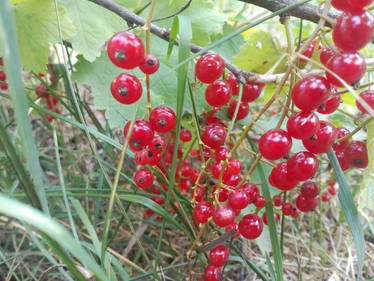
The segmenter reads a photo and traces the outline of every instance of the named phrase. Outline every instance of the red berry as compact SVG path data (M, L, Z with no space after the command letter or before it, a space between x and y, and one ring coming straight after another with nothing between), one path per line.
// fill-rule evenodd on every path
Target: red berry
M153 138L154 134L154 132L148 122L142 119L139 119L135 121L130 139L129 143L129 147L134 151L139 151L146 147L149 143L150 144ZM124 136L126 139L129 130L131 121L128 121L124 128Z
M221 271L220 268L213 265L209 265L205 268L204 273L204 281L219 281L221 280L220 275L221 275Z
M193 197L196 202L200 202L204 200L205 196L205 193L206 189L204 185L200 185L196 186L196 187L193 192Z
M319 167L319 163L316 157L312 153L305 151L294 154L287 162L289 174L290 172L294 178L299 181L304 181L314 177Z
M4 71L0 70L0 81L4 81L2 82L6 81L6 77L7 77Z
M281 162L274 168L272 170L269 176L269 183L275 187L283 191L287 191L292 189L296 187L298 183L298 182L294 177L292 173L291 174L288 168L287 162Z
M336 53L332 50L328 48L324 48L321 53L320 56L320 60L323 65L326 65L328 62Z
M315 50L316 40L313 40L312 42L302 54L302 55L306 57L311 58ZM302 63L306 63L309 62L305 59L301 58L300 61ZM322 46L319 42L318 48L319 50L323 47Z
M351 10L360 10L369 5L374 1L372 0L346 0L347 4L349 5Z
M301 196L302 195L306 198L315 198L319 193L319 188L317 184L315 182L307 181L302 184L300 192L301 192Z
M228 153L229 155L229 150L224 147L218 147L220 148L216 149L215 154L215 158L216 162L218 162L226 160Z
M292 97L292 100L297 107L303 111L312 111L316 109L329 98L330 94L330 84L325 78L321 76L317 76L313 75L314 76L309 76L298 81L294 86L291 93Z
M113 80L110 87L112 95L117 101L123 104L132 104L136 102L141 98L142 92L142 86L140 82L137 77L129 73L121 73Z
M190 185L190 181L187 179L181 179L180 181L179 188L182 194L186 194L188 192Z
M203 117L208 124L219 123L222 121L217 117L215 117L215 114L221 109L219 108L218 107L213 109L207 113L203 113Z
M218 194L218 201L221 202L225 202L227 200L229 196L229 192L225 187L221 186L221 187ZM217 186L215 185L212 190L212 197L215 198L216 194L216 192Z
M255 185L251 183L244 183L240 188L244 190L247 194L249 199L249 203L251 203L255 201L259 196L260 195L259 188Z
M331 3L332 6L336 9L341 11L345 11L345 10L349 9L349 7L346 0L332 0Z
M258 196L253 203L255 207L260 209L261 208L265 207L266 205L266 201L265 197L261 196Z
M338 76L349 85L360 80L364 75L366 71L366 63L363 57L359 53L355 52L341 52L332 57L329 61L326 66L327 68ZM329 72L326 71L326 76L329 82L334 85L338 87L342 87L343 85L336 77Z
M357 99L356 101L356 105L357 107L362 113L369 114L368 110L366 108L368 107L374 110L374 91L370 90L367 90L359 94L360 99Z
M330 114L337 110L341 103L342 103L342 99L341 96L332 96L334 97L330 97L326 102L322 104L318 107L317 111L322 114Z
M147 149L146 158L147 164L154 166L158 165L161 161L162 160L161 153L153 153L152 151L148 150Z
M325 191L324 191L321 196L321 201L327 203L325 202L329 202L331 198L329 193Z
M211 203L205 201L201 201L194 207L193 212L193 216L194 218L197 223L206 223L211 216L212 216L214 208L213 207Z
M135 173L134 178L135 184L140 188L144 189L148 188L152 186L154 181L154 177L151 171L150 171L146 169L143 169L139 170Z
M352 141L344 151L345 157L348 163L352 166L358 168L366 168L368 165L368 153L366 143L365 143L361 141Z
M155 55L149 54L145 56L143 61L139 66L140 70L145 74L150 75L155 73L159 69L160 63L158 59Z
M305 112L301 111L303 112L296 113L291 116L288 120L287 125L287 130L290 136L296 139L304 139L308 138L312 136L318 131L320 124L319 119L317 115L311 112Z
M142 166L147 165L147 159L148 161L147 154L147 149L143 149L139 151L136 151L134 156L134 160L137 165L141 165Z
M143 62L144 58L144 48L143 44L141 40L138 36L131 32L123 31L124 32L119 32L113 35L109 41L107 46L107 50L108 56L114 65L121 68L128 69L132 69L138 66Z
M160 136L154 136L152 140L151 141L148 146L150 151L152 151L154 153L161 153L166 147L166 143L165 139Z
M328 189L329 194L333 196L335 196L337 194L337 190L334 186L330 186Z
M235 120L238 121L243 119L246 118L249 113L249 105L246 103L242 103L244 102L240 103L237 115ZM233 99L232 103L231 101L227 110L227 117L231 120L234 116L237 105L237 101Z
M258 238L261 234L263 230L263 224L261 220L261 218L254 214L249 214L244 216L243 217L239 224L239 230L242 236L246 238L247 239L254 239Z
M291 216L294 210L294 206L290 203L284 203L282 206L282 211L283 215L287 216Z
M216 54L209 53L200 57L195 66L195 74L196 76L201 82L209 84L215 81L216 80L223 74L225 66L223 59L218 55Z
M208 104L213 107L220 107L226 104L230 99L232 94L231 93L231 88L229 84L221 80L216 80L206 88L205 93L205 98Z
M283 203L283 197L280 193L280 195L276 196L273 197L273 203L275 207L280 207Z
M210 249L209 258L210 264L211 264L218 267L225 265L229 257L229 249L224 245L219 245L211 250Z
M161 133L165 133L170 131L173 130L176 124L176 116L174 112L171 108L164 106L158 106L152 110L150 114L149 121L153 130L154 130Z
M315 154L317 154L326 153L332 146L335 141L337 135L337 131L335 127L330 123L326 121L321 121L320 123L320 127L316 134L312 137L308 139L306 139L302 141L305 148L309 151Z
M230 159L227 166L227 172L230 174L236 175L240 173L242 169L242 165L240 161L241 160L236 159L232 158L234 159Z
M239 227L239 225L237 223L233 222L233 223L225 227L225 232L229 232L233 230L235 231L235 236L233 237L238 238L240 236Z
M184 128L182 128L180 132L180 135L179 136L181 141L183 142L187 142L191 141L192 137L192 133L188 130Z
M224 81L228 83L230 85L231 89L233 95L238 95L239 93L239 85L237 80L234 74L233 73L230 73L225 77Z
M35 91L37 96L41 96L43 98L47 97L50 94L47 91L47 87L43 84L41 84L37 86Z
M336 151L341 151L345 150L345 149L349 144L350 143L350 139L347 139L340 142L333 144L333 149ZM350 133L351 132L347 129L343 127L338 127L336 128L337 132L337 137L335 138L339 139L344 137Z
M218 124L211 124L207 126L206 126L202 134L202 140L204 144L213 149L215 149L219 147L224 143L226 136L226 130L222 125Z
M260 95L262 90L262 88L261 84L252 82L247 82L243 85L242 94L242 102L247 103L255 101Z
M229 179L224 179L223 182L225 184L232 187L235 187L241 182L242 178L240 175L230 175Z
M350 163L348 162L344 151L339 151L335 152L340 166L342 170L343 171L344 171L350 168Z
M269 160L276 160L286 156L289 152L292 146L292 140L286 131L279 129L272 129L268 131L263 135L262 135L259 141L259 150L263 157Z
M224 227L230 224L234 221L236 215L234 209L229 205L224 205L217 207L214 211L212 217L213 215L213 220L217 226Z
M301 211L302 212L307 212L311 211L315 209L319 202L319 199L315 197L313 198L307 198L304 196L300 194L296 199L296 201L295 201L297 209Z
M229 204L235 209L243 209L248 206L249 202L249 198L247 194L244 189L238 188L231 192L229 196Z
M0 82L0 89L4 91L6 91L8 88L8 84L6 83Z

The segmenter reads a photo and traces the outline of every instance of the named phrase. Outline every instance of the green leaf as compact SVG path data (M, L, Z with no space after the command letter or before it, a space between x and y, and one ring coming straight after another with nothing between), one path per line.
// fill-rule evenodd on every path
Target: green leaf
M66 14L72 21L76 29L75 35L70 39L74 50L80 54L83 54L84 58L91 62L95 60L100 54L100 49L111 36L116 32L124 28L124 20L112 12L98 5L86 0L64 0L59 1L66 9Z
M26 1L22 1L14 5L15 18L16 24L18 41L22 65L27 69L36 72L45 72L51 45L59 42L58 29L58 23L55 10L54 2L51 0L28 0ZM65 9L59 6L59 13L60 17L61 29L64 38L68 38L74 35L74 28L70 20L65 15Z
M243 36L246 42L245 44L240 47L240 53L234 56L234 63L239 67L245 70L260 73L266 73L282 56L282 50L279 41L269 33L259 29L252 28L243 33Z

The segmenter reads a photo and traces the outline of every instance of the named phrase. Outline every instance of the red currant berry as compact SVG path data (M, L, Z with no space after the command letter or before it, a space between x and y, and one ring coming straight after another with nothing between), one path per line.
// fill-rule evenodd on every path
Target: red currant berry
M292 97L292 100L297 107L303 111L307 111L308 112L312 111L316 109L329 98L330 94L330 84L325 78L321 76L317 76L313 75L314 76L309 76L298 81L294 86L291 93Z
M374 110L374 91L370 90L365 90L367 91L361 92L359 96L361 100L357 99L356 101L356 105L357 107L362 113L367 114L369 113L367 109L367 107L372 108L370 109Z
M344 151L345 157L348 163L352 166L358 168L366 168L368 165L368 153L366 143L365 143L361 141L352 141Z
M183 142L187 142L191 141L192 137L192 133L188 130L184 128L182 128L180 132L180 136L179 136L181 141Z
M244 189L238 188L231 192L229 196L229 204L235 209L243 209L248 206L249 202L250 204L248 196Z
M220 268L213 265L209 265L205 268L204 273L204 281L219 281L221 280L220 275L221 275L221 271Z
M213 149L215 149L219 147L224 144L226 136L226 130L222 125L218 124L211 124L207 126L206 126L202 134L202 140L204 144Z
M206 88L205 93L205 98L208 104L213 107L220 107L226 104L230 99L232 94L231 93L231 88L229 84L221 80L216 80Z
M219 108L218 107L213 109L207 113L203 113L203 117L208 124L219 123L222 121L217 117L215 117L215 114L221 109Z
M148 161L147 154L147 150L145 149L143 149L139 151L136 151L134 156L134 160L137 165L141 165L142 166L147 165L147 159Z
M313 40L312 42L302 54L302 55L306 57L311 58L315 50L316 46L316 40ZM301 58L300 61L302 63L306 63L309 62L305 59ZM319 43L318 48L318 50L322 49L322 44Z
M196 202L200 202L204 200L205 196L205 193L206 189L204 185L198 185L193 191L193 197Z
M121 68L126 69L132 69L139 66L143 62L144 58L144 47L142 41L138 36L130 32L125 31L114 34L109 41L107 46L107 50L108 56L114 65Z
M235 159L230 159L227 166L227 172L230 174L236 175L240 173L243 167L240 161L241 160Z
M262 135L259 141L259 150L263 157L269 160L276 160L286 156L289 152L292 146L292 140L286 131L279 129L272 129L268 131L263 135Z
M223 182L225 184L232 187L236 187L242 180L242 177L239 175L232 175L228 178L230 179L224 179Z
M244 183L240 188L244 190L247 194L249 199L249 203L251 203L255 201L260 195L259 188L255 185L251 183Z
M190 181L187 179L181 179L180 182L179 188L182 194L184 195L188 192L190 185Z
M348 162L344 151L339 151L335 152L340 166L342 170L343 171L344 171L350 168L350 163Z
M152 140L154 135L154 131L152 129L150 125L147 121L140 119L139 119L135 121L130 139L129 143L129 147L134 151L139 151L146 147L147 145L151 143ZM128 134L128 129L129 131L131 121L128 121L124 128L124 137L126 138Z
M332 50L328 48L324 48L321 53L320 56L320 60L323 65L327 65L328 62L336 53Z
M224 81L230 85L232 94L234 95L238 95L239 93L239 85L237 80L234 74L230 73L225 77Z
M223 59L218 55L216 54L209 53L200 57L195 66L195 74L196 76L201 82L209 84L215 81L216 80L223 74L225 66Z
M221 186L221 188L219 190L218 197L218 201L220 202L224 202L228 199L229 195L229 192L225 187ZM217 186L215 185L212 190L212 197L215 198L216 198L216 194Z
M214 211L212 217L213 215L213 220L217 226L224 227L232 223L234 220L236 216L234 209L229 205L224 205L217 207Z
M112 81L110 89L113 97L119 102L123 104L132 104L136 102L141 98L142 92L142 86L140 82L137 77L129 73L121 73Z
M216 162L218 162L226 160L227 157L229 153L229 150L224 147L219 147L215 152L215 158Z
M219 179L222 169L222 164L220 162L216 162L212 167L211 169L212 173L212 175L215 179ZM230 174L228 173L227 166L222 176L222 179L227 180L230 178Z
M250 214L243 216L239 224L239 230L242 236L246 238L247 239L254 239L258 238L261 234L263 230L263 224L261 218L254 214Z
M288 170L288 167L287 162L281 162L274 168L272 170L269 176L269 183L280 190L285 191L291 190L297 186L298 182L294 177L292 173Z
M374 1L372 0L346 0L347 4L349 5L351 10L361 10L365 7L369 5Z
M319 119L317 115L311 112L302 112L304 111L297 113L294 114L288 119L287 124L287 130L290 136L296 139L304 139L309 138L315 134L318 130L320 125Z
M321 200L321 201L325 203L330 201L331 197L329 193L325 191L323 193L322 191Z
M294 206L290 203L284 203L282 206L282 212L284 216L291 216L294 210Z
M325 102L318 107L317 112L323 114L330 114L337 110L341 103L342 103L342 99L341 96L334 96L330 98Z
M152 151L148 150L147 149L146 160L148 165L154 166L158 165L161 161L162 160L161 153L153 153Z
M212 204L208 202L204 201L201 201L194 207L193 212L193 216L196 222L199 223L206 223L211 216L212 216L213 212L214 209Z
M326 66L328 69L334 73L349 85L360 80L364 75L366 71L366 64L365 60L359 53L355 52L342 52L337 54L329 60ZM342 87L343 85L334 75L326 71L326 76L328 81L332 84L338 87Z
M225 265L229 257L229 249L224 245L219 245L211 250L210 249L209 258L210 264L211 264L218 267Z
M265 197L261 196L258 196L253 203L255 207L260 209L266 206L266 201Z
M273 197L273 205L276 207L280 207L283 203L283 197L280 193L280 195L276 196Z
M340 142L333 144L333 149L336 151L344 151L347 146L349 145L350 141L350 139L347 139ZM351 132L347 129L343 127L338 127L336 128L337 132L337 137L335 138L339 139L344 137L350 133Z
M346 0L332 0L331 3L332 6L336 9L341 11L345 11L345 10L349 9L348 5Z
M330 186L328 189L329 194L333 196L335 196L337 194L337 190L334 186Z
M305 196L301 195L299 195L296 199L296 201L295 201L297 209L301 211L302 212L309 212L315 209L319 202L319 199L315 197L313 198L306 198Z
M321 121L320 123L320 127L316 134L312 137L308 139L306 139L302 141L305 148L309 151L315 154L318 154L325 153L331 148L335 141L337 135L337 131L335 127L330 123L326 121Z
M174 112L171 108L164 106L158 106L152 110L150 114L149 121L153 130L154 130L161 133L165 133L170 131L173 130L176 124L176 116Z
M245 118L246 118L249 113L249 107L248 103L242 103L244 102L240 103L237 115L235 120L238 121L242 120ZM233 119L237 105L237 101L233 99L232 103L231 101L227 110L227 116L229 119Z
M315 198L319 193L319 189L318 185L314 182L311 181L307 181L302 184L300 192L301 192L301 196L302 195L306 198Z
M251 82L247 82L243 85L242 94L242 99L241 99L243 103L247 103L255 101L260 95L262 90L262 85L258 83Z
M151 171L150 171L146 169L143 169L139 170L135 173L134 178L135 184L140 188L144 189L148 188L152 186L154 181L154 177Z
M148 146L150 151L152 151L154 153L159 153L163 152L163 151L166 147L166 143L165 139L160 136L154 136L152 140L151 141Z
M40 97L45 98L50 94L47 91L47 87L43 84L41 84L37 86L35 91L37 96L42 96Z
M229 232L233 230L235 231L235 236L233 237L238 238L240 236L239 227L239 225L237 223L233 222L233 223L225 227L225 232Z
M145 56L143 61L139 66L140 70L145 74L150 75L155 73L159 69L160 63L158 59L155 55L149 54Z
M287 161L288 169L289 173L291 173L296 180L300 181L304 181L314 177L319 167L319 163L316 157L312 153L305 151L303 152L299 152L295 154Z
M0 81L6 81L6 77L7 77L4 71L0 70Z

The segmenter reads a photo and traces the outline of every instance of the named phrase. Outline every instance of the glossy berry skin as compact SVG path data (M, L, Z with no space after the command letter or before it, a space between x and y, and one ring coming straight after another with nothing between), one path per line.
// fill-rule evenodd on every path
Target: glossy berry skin
M306 139L302 141L305 148L310 152L316 154L327 153L327 151L331 148L335 141L337 135L337 131L335 127L330 123L326 121L321 121L320 123L320 127L316 134L312 137L308 139Z
M305 198L313 198L317 197L319 193L319 189L318 185L314 182L311 181L307 181L302 184L300 192Z
M127 69L132 69L139 66L143 62L144 58L144 46L141 39L138 36L131 32L123 31L124 32L119 32L113 35L109 41L107 47L107 51L109 59L111 60L113 64L120 68Z
M247 194L244 189L242 189L238 188L231 192L228 199L229 201L229 205L233 207L235 209L243 209L248 206L249 202L249 198Z
M320 56L320 60L323 65L326 65L328 62L336 53L332 50L328 48L324 48L321 53Z
M234 220L236 215L234 209L229 205L224 205L217 207L214 211L212 217L213 215L213 220L217 226L224 227L230 224L235 221Z
M314 177L319 167L319 163L316 157L312 153L305 151L294 154L287 162L289 174L290 172L296 180L300 181L304 181Z
M359 110L363 113L365 114L369 114L368 110L365 108L368 106L374 111L374 91L370 90L367 90L363 92L358 96L363 100L361 101L358 100L360 99L356 99L356 105ZM365 107L364 104L365 101L367 104Z
M241 186L240 188L244 190L247 194L249 199L249 203L250 203L254 202L259 196L260 194L259 188L254 184L250 183L246 183L242 185Z
M331 197L329 193L325 191L325 192L322 193L321 197L321 201L325 203L330 201L331 199Z
M216 80L223 74L225 66L223 59L218 55L216 54L209 53L200 57L195 66L195 74L196 76L201 82L209 84L214 82Z
M229 84L221 80L216 80L207 87L205 91L205 98L208 104L213 107L220 107L228 103L232 95L231 92L231 88Z
M205 196L205 193L206 189L204 185L199 185L194 189L193 193L193 197L196 202L200 202L204 200Z
M295 202L297 209L301 211L302 212L308 212L314 210L317 206L319 202L319 200L317 197L311 198L306 198L305 196L301 195L300 195L296 198Z
M165 133L170 131L173 130L176 124L176 116L174 112L171 108L164 106L158 106L152 110L150 114L149 121L153 130L160 133Z
M339 151L335 152L337 159L342 170L343 171L344 171L350 168L350 163L348 162L344 151Z
M129 143L129 147L134 151L139 151L146 147L152 141L154 134L154 132L148 122L142 119L139 119L135 121L130 139ZM124 136L126 139L129 130L131 121L130 121L125 125L124 130Z
M260 209L266 206L266 201L265 197L261 196L258 196L253 203L256 208Z
M212 204L206 201L201 201L194 207L193 212L193 216L196 222L199 223L206 223L211 216L212 216L213 212L214 209Z
M140 70L145 74L150 75L155 73L159 69L160 63L158 59L155 55L149 54L147 54L144 58L143 62L139 65Z
M269 160L276 160L286 156L289 152L292 146L292 139L286 131L279 129L272 129L268 131L263 135L262 135L259 141L259 150L263 157Z
M204 144L213 149L215 149L223 145L226 137L226 130L222 125L218 124L211 124L207 126L206 126L202 134L202 140Z
M6 91L8 88L8 84L0 81L0 89L4 91Z
M224 81L230 85L231 89L232 95L238 95L239 93L239 85L237 80L234 74L233 73L229 73L225 78Z
M346 0L348 5L349 5L351 10L361 10L365 7L369 5L374 1L372 0Z
M249 112L249 107L248 103L242 103L244 102L240 103L237 115L235 120L237 121L242 120L248 116ZM231 101L227 110L227 117L231 120L234 116L237 105L237 101L233 99L232 103Z
M134 157L134 162L138 165L144 166L147 165L147 149L142 149L144 150L136 151Z
M149 144L148 146L149 150L153 152L154 153L161 153L166 147L166 143L165 139L160 136L154 136L152 140Z
M312 111L316 109L329 98L330 94L330 85L328 81L324 77L320 76L313 75L304 78L298 81L294 86L291 93L292 100L297 107L303 111L307 111L308 112Z
M184 128L182 128L180 132L180 136L179 136L181 141L183 142L187 142L191 141L192 137L192 133L188 130Z
M235 159L233 158L229 160L227 167L227 172L230 174L236 175L240 173L243 167L239 159Z
M112 95L117 101L123 104L132 104L136 102L141 98L142 92L142 86L140 82L137 77L129 73L121 73L113 80L110 87Z
M228 199L230 191L225 188L226 187L222 187L219 189L218 196L218 201L220 202L224 202ZM212 190L212 197L215 198L216 194L216 192L217 186L215 185Z
M290 172L289 173L287 162L281 162L274 168L272 170L269 176L269 183L280 190L285 191L291 190L297 186L298 182Z
M346 160L352 166L358 168L366 168L368 165L368 153L366 143L365 143L361 141L352 141L344 151Z
M350 141L350 139L347 139L340 142L333 144L333 149L336 151L344 151L347 146L349 145ZM337 139L338 139L342 138L350 133L351 132L347 129L343 127L338 127L336 128L337 132Z
M262 90L262 88L261 84L252 82L247 82L243 85L242 94L242 102L247 103L255 101L260 95Z
M287 216L291 216L293 212L294 206L290 203L286 202L288 203L284 203L282 206L282 211L283 215Z
M141 169L136 172L134 176L134 180L136 184L139 188L145 189L150 187L153 185L154 179L152 172L146 169Z
M225 265L229 257L229 249L224 245L219 245L211 250L210 249L209 258L210 264L219 267Z
M287 123L287 131L290 136L296 139L304 139L309 138L315 134L318 131L320 124L318 116L312 112L302 112L304 111L293 114L288 120Z
M233 230L235 231L235 233L234 237L237 238L240 236L239 227L239 225L237 223L233 222L233 223L225 227L225 232L229 232Z
M220 148L216 149L215 154L215 158L216 162L218 162L226 160L227 157L229 153L229 150L227 148L223 147L218 147Z
M273 205L276 207L280 207L283 203L283 196L281 195L277 195L279 196L274 196L273 199Z
M331 3L332 6L336 9L341 11L345 11L345 10L349 9L349 7L346 0L332 0Z
M308 58L310 58L312 57L314 52L316 49L316 40L313 40L312 42L306 49L302 54L304 56ZM305 59L301 58L300 61L302 63L306 63L309 62ZM323 47L322 46L320 43L318 47L318 51L319 50Z
M4 71L0 70L0 81L6 81L6 77L7 77Z
M342 100L341 96L332 96L325 102L318 107L317 112L323 114L330 114L336 111L342 102Z
M204 281L219 281L221 280L220 275L221 275L221 271L220 268L213 265L209 265L205 268L204 273Z
M329 60L326 66L328 69L340 77L344 81L349 85L360 80L364 75L366 71L366 64L365 60L359 53L355 52L342 52L337 54ZM326 76L328 81L333 85L338 87L342 87L343 85L336 77L329 72L326 71Z
M254 214L249 214L244 216L243 216L239 224L239 230L242 236L247 239L254 239L258 238L261 234L263 230L263 224L261 218Z
M344 51L357 51L365 47L369 43L372 38L374 29L374 19L373 15L369 12L363 10L361 11L349 12L345 12L339 16L333 29L332 37L335 44L338 48Z

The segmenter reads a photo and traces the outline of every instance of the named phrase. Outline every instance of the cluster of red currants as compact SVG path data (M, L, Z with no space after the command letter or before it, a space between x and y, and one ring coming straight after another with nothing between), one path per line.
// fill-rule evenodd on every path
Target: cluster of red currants
M37 96L40 96L44 101L48 110L53 111L59 114L61 114L61 112L58 105L59 101L57 97L54 95L49 93L46 84L39 84L36 88L35 92ZM46 113L46 117L49 122L52 122L54 119L54 117ZM53 84L56 80L56 78L52 75L49 80ZM39 72L38 76L43 79L45 76L45 74Z
M4 70L0 69L0 90L4 91L8 90L7 78L6 73L5 74ZM3 64L3 60L0 56L0 68L3 67L4 63Z

